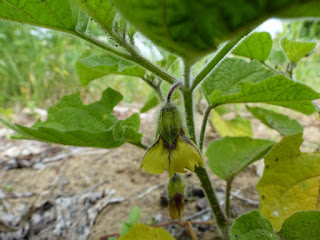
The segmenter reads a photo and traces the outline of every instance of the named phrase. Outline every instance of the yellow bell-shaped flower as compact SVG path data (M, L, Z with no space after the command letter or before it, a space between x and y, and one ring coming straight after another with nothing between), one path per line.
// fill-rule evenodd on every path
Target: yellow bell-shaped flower
M181 127L180 132L171 144L167 142L163 136L159 134L157 141L148 149L143 158L140 165L140 169L144 167L145 171L151 174L161 174L164 170L168 171L170 177L175 173L186 173L186 169L194 171L196 166L204 167L203 160L199 150L194 143L185 136L184 132Z

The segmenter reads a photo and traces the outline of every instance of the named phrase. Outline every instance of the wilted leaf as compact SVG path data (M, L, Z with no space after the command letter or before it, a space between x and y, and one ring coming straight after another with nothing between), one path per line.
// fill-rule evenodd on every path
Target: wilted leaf
M162 240L174 240L173 236L168 233L165 229L161 228L155 228L147 226L141 223L138 223L126 234L120 237L119 240L150 240L152 239L157 240L155 239Z
M302 133L297 133L299 134L284 137L281 142L274 146L265 157L265 167L263 175L257 186L260 196L260 207L262 214L268 218L276 230L280 229L283 222L297 211L302 210L311 210L320 209L319 202L320 174L320 153L302 153L299 149L302 143Z
M258 210L254 210L249 213L245 214L241 216L236 219L231 227L230 232L230 236L231 240L251 240L255 239L264 240L280 240L277 236L273 231L272 225L270 223L266 218L262 216Z
M303 211L293 214L292 216L285 220L282 227L280 232L278 233L286 240L318 240L320 235L320 211Z
M287 38L283 37L281 40L281 45L284 51L291 63L293 65L315 48L316 44L315 42L305 42L288 40Z
M251 163L263 157L274 144L274 142L267 140L258 139L254 139L246 137L226 137L222 139L214 141L210 143L206 152L206 156L208 157L210 169L218 176L225 180L231 179L238 173L248 166Z
M223 137L228 136L246 136L251 137L252 135L252 125L250 120L248 119L243 118L240 116L238 116L231 120L225 120L218 112L214 111L213 111L211 119L211 121L215 129L219 135Z
M259 61L255 60L249 62L242 59L232 58L228 58L218 67L214 73L210 74L204 81L202 85L204 94L206 98L209 103L211 102L210 95L216 90L220 90L222 95L228 95L233 94L239 92L239 83L247 82L254 83L258 83L276 74L275 73L265 68Z
M76 64L76 69L80 79L82 85L85 86L89 84L92 81L98 78L112 74L117 74L133 76L140 77L144 77L146 71L142 68L134 63L130 61L125 60L121 58L110 54L106 53L104 54L96 55L79 58Z
M291 119L287 116L282 114L277 113L273 111L257 107L251 107L247 106L247 108L252 114L252 115L258 119L267 126L276 130L282 135L286 136L295 134L299 132L303 132L303 128L299 123L299 122L293 119Z
M124 0L120 1L112 0L115 7L120 11L124 18L130 21L138 30L161 46L187 59L194 60L213 50L222 42L228 39L249 26L253 22L259 23L269 17L273 16L282 17L320 16L320 14L314 8L318 5L303 1L294 2L286 0L280 2L268 1L234 1L230 0L220 1L209 1L205 0L191 1L168 0L162 1L157 1L149 0L145 1L135 0ZM305 6L304 12L297 11L300 6Z
M103 93L101 100L88 105L84 105L81 100L79 91L78 93L65 96L54 106L48 110L48 118L45 122L38 121L30 128L15 124L8 123L0 119L3 123L14 130L19 134L19 138L35 140L75 146L80 146L106 148L113 148L118 147L127 142L136 143L140 142L142 135L138 133L140 124L140 119L138 114L134 114L125 120L118 120L112 112L114 107L122 100L123 96L109 87Z
M212 104L241 103L251 103L255 102L266 103L281 106L295 110L305 114L310 114L316 111L316 109L311 100L320 98L320 94L315 91L306 85L301 83L299 83L287 78L283 75L276 75L278 76L271 77L259 83L246 83L244 82L238 85L241 90L237 93L233 94L223 95L221 90L217 90L211 94L211 100Z
M252 59L256 59L260 61L260 62L264 62L269 56L272 46L272 39L270 34L266 32L254 32L246 38L234 49L233 54L243 56Z

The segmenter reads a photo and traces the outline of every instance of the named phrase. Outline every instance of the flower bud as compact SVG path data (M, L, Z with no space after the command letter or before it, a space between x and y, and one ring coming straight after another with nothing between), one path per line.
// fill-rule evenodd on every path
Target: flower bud
M174 174L174 175L170 180L167 187L168 190L169 206L170 217L174 220L175 219L179 219L179 221L181 221L184 208L184 194L186 185L185 184L181 176Z
M182 127L182 120L179 111L176 106L171 103L167 103L161 108L160 112L158 124L158 130L159 132L162 136L169 144L169 145L173 144L173 143L178 135Z

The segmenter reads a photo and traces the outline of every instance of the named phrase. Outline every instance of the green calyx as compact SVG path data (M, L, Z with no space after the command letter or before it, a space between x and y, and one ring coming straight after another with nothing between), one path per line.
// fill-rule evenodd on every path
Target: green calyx
M158 124L158 130L160 134L170 145L174 143L175 140L182 128L182 119L180 115L179 111L177 107L171 103L166 103L161 109Z
M186 185L183 179L180 175L176 174L174 174L170 179L168 185L167 184L168 198L170 199L177 194L179 194L184 195L185 191Z

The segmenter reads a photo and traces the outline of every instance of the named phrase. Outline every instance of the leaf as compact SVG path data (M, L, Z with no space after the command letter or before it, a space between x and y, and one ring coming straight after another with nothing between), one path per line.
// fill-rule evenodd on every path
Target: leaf
M205 0L191 1L170 0L158 1L148 0L144 1L136 0L111 0L115 7L119 10L123 17L133 24L138 30L157 44L183 57L192 61L216 49L219 44L251 26L254 21L257 25L271 16L280 17L283 15L293 17L310 16L319 16L319 12L315 11L316 4L309 6L310 2L298 1L294 1L301 4L293 4L292 1L286 0L280 2L268 1L234 1L230 0L220 1L209 1ZM297 9L302 6L306 6L303 12L298 15Z
M131 62L123 59L114 55L106 53L104 54L90 56L86 56L87 54L79 58L76 64L76 69L81 81L82 86L86 86L92 81L98 78L112 74L117 74L140 77L143 78L146 72L143 68Z
M270 61L274 64L278 66L279 65L281 66L286 61L286 57L282 50L272 49L272 50L269 57Z
M139 240L148 240L153 239L170 240L174 240L173 236L168 233L165 229L161 228L155 228L147 226L141 223L138 223L126 234L125 235L120 237L118 240L134 240L132 239Z
M256 59L260 61L261 62L263 62L268 58L271 51L272 45L272 39L270 34L266 32L254 32L246 38L233 50L233 54L243 56L252 59Z
M225 138L211 142L208 147L206 152L209 162L209 166L212 171L221 178L225 180L231 179L238 173L247 167L251 163L262 158L274 144L274 142L267 140L258 139L254 139L246 137L225 137Z
M316 44L315 42L305 42L288 40L287 38L283 37L281 40L281 45L286 55L290 61L292 65L296 64L299 60L305 56L311 51L315 48Z
M242 82L246 82L257 83L262 81L270 77L275 75L273 72L265 68L259 61L255 60L249 62L242 59L232 58L228 58L212 73L205 79L202 85L203 91L206 98L209 103L211 103L210 96L215 90L220 90L222 95L233 94L239 92L238 84Z
M139 207L135 207L129 212L128 222L123 222L123 223L120 229L120 236L122 236L124 235L139 222L141 215L141 208Z
M138 113L133 115L124 120L118 120L112 112L114 107L122 100L123 96L109 87L103 93L101 100L88 105L84 105L81 100L79 91L78 93L65 96L54 106L48 110L48 119L44 122L38 121L30 128L15 124L11 124L1 119L3 123L17 132L19 138L69 145L90 147L107 148L113 148L118 147L127 142L136 143L140 142L142 136L139 132L140 120Z
M142 108L141 107L140 113L144 113L157 106L159 102L159 99L155 93L153 92L146 102Z
M320 153L302 153L299 149L302 143L302 133L297 133L299 134L284 137L278 144L273 147L265 157L265 167L263 175L257 186L257 189L260 195L260 209L263 215L267 217L277 231L280 229L283 222L297 211L304 210L312 210L319 209L320 165Z
M252 115L258 119L267 126L277 131L282 135L284 136L291 135L295 134L299 132L303 132L303 128L297 120L291 119L287 116L273 111L257 107L251 107L247 106L247 109L250 111Z
M301 212L297 212L287 219L285 221L279 234L286 240L318 240L320 235L320 211L299 211Z
M251 137L252 135L252 128L251 121L248 119L243 118L240 116L236 116L234 119L230 120L224 120L222 116L216 111L213 111L211 119L211 121L215 129L218 133L219 135L223 137L228 136L246 136Z
M252 103L256 102L265 103L281 106L295 110L305 114L310 114L316 111L316 109L311 100L320 98L320 94L315 91L306 85L301 83L299 83L287 78L283 75L276 75L278 76L271 77L259 83L244 83L239 84L240 92L235 94L221 95L221 90L216 91L211 94L211 100L212 104L241 103Z
M230 229L230 236L231 240L251 240L255 239L264 240L280 240L277 236L273 231L272 225L270 223L264 216L262 216L258 210L254 210L249 213L243 215L237 218L234 222Z
M0 2L0 19L30 24L33 25L52 29L72 33L81 32L85 32L88 22L88 18L86 14L76 6L74 5L73 1L67 0L19 0L21 1L13 0L4 0Z

